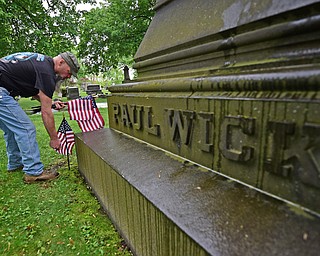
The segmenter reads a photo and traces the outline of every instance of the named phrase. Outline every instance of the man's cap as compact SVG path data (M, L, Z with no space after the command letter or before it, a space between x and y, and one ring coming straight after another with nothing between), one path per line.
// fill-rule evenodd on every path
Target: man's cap
M69 65L71 73L74 77L77 77L77 74L80 68L80 66L76 57L75 56L75 55L70 52L64 52L59 55L65 60L65 62Z

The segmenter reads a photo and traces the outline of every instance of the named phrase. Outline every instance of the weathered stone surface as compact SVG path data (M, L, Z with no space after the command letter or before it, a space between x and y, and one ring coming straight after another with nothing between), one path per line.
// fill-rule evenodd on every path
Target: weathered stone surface
M139 75L137 80L127 84L111 87L112 96L108 99L111 127L152 144L278 197L301 205L309 210L320 214L320 162L320 121L319 117L320 101L320 78L318 42L320 38L316 28L320 26L320 1L292 1L283 3L266 1L255 3L251 1L159 1L157 13L136 55L136 65ZM153 40L159 40L156 44Z
M286 1L274 1L264 0L259 2L247 0L208 1L204 0L176 0L174 1L163 1L167 3L160 6L135 56L135 67L139 74L136 81L195 76L199 77L242 74L259 74L268 70L276 71L278 66L285 73L289 71L288 67L295 66L299 72L304 69L303 65L308 65L318 63L319 55L318 47L319 33L317 33L319 25L319 0L302 1L298 0ZM282 75L277 78L283 82Z
M215 1L201 0L164 0L158 1L156 7L157 12L151 23L145 36L135 56L136 60L145 59L150 59L155 56L163 55L163 51L172 52L190 47L197 39L207 43L216 41L213 39L227 39L231 34L235 35L244 29L242 25L253 24L261 20L260 27L251 26L251 30L257 30L261 28L261 24L272 27L278 20L279 13L282 17L281 23L289 20L285 13L291 12L292 14L295 10L320 2L317 0L302 0L279 1L262 0L258 1L246 0L219 0ZM268 22L269 17L272 17L273 22ZM311 11L306 15L310 16ZM267 37L271 35L264 34ZM317 9L315 7L315 15ZM236 41L234 46L237 46Z
M104 129L95 132L91 132L77 135L76 146L80 172L84 175L120 232L129 244L136 255L161 255L165 256L206 255L318 255L320 248L320 225L319 218L304 212L299 208L272 198L187 161L182 161L172 155L109 129Z
M285 199L301 205L313 211L320 212L320 202L319 198L320 181L319 177L320 167L320 152L319 91L313 91L306 92L300 91L225 91L221 90L203 91L182 91L152 92L152 85L148 84L150 90L145 90L147 85L143 88L144 92L137 92L139 85L128 88L123 88L123 92L114 92L113 96L108 99L109 109L109 122L111 127L209 168ZM201 80L191 80L187 81L191 84Z
M109 123L112 128L77 136L77 151L80 170L89 182L121 232L137 255L317 255L319 251L320 198L320 53L319 49L320 1L276 1L226 0L222 1L190 0L157 0L156 14L135 56L135 66L139 76L131 82L110 87L111 95L108 99L109 113Z

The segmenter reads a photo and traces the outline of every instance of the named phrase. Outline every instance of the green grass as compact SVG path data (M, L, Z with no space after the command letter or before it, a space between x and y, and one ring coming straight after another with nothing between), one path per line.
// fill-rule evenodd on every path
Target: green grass
M22 180L23 172L7 173L6 168L7 161L3 133L0 129L0 151L1 157L0 166L1 170L0 175L0 255L61 255L65 256L72 255L131 255L109 219L101 208L100 204L87 187L78 171L75 148L70 158L70 171L68 167L66 156L59 155L49 147L49 138L42 123L41 115L37 114L30 116L37 129L37 135L42 161L46 166L61 164L60 177L56 180L46 183L24 184ZM70 121L67 111L55 113L56 126L58 127L64 115L75 133L81 132L75 121ZM32 105L39 105L39 103L26 99L20 99L20 103L24 108L28 108ZM102 115L107 122L107 109L100 109Z

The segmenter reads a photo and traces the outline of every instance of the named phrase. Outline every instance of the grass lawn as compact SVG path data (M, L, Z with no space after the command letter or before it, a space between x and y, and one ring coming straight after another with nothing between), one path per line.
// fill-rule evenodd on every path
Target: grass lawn
M22 180L23 172L8 173L6 169L7 159L2 129L0 132L0 211L0 255L61 255L65 256L72 255L131 255L108 218L101 208L97 200L87 187L78 172L75 148L70 158L70 171L68 167L66 156L59 155L49 147L49 138L42 122L40 113L30 116L37 129L37 135L42 161L45 166L60 164L60 177L56 180L47 183L25 184ZM62 112L55 112L56 127L58 127L64 115L75 133L81 132L76 122L69 119L68 111ZM40 103L26 99L20 99L20 103L25 109ZM107 109L99 109L102 115L107 123Z

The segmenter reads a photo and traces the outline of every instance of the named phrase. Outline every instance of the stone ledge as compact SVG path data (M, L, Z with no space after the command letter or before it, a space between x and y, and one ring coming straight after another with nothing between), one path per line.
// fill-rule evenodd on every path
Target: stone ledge
M75 137L79 170L90 185L116 226L136 255L282 255L317 255L320 250L320 219L292 206L267 196L212 172L200 168L164 152L151 147L110 129L103 129L98 131L79 134Z

